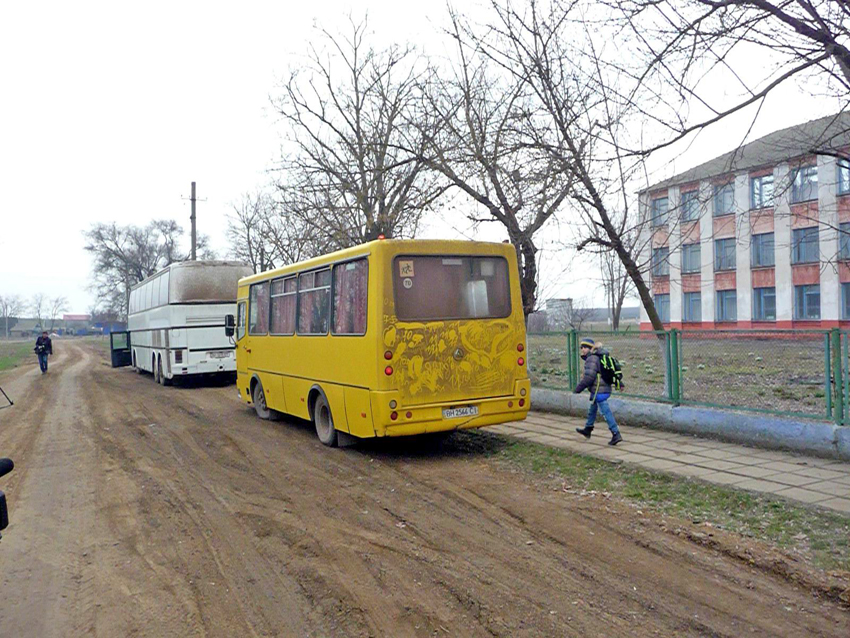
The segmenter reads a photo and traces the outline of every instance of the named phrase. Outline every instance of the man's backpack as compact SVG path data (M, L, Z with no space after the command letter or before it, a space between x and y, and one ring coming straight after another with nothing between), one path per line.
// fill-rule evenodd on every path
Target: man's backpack
M620 362L614 357L607 353L600 356L601 374L602 379L613 388L617 390L622 390L623 386L622 382L623 374L622 368Z

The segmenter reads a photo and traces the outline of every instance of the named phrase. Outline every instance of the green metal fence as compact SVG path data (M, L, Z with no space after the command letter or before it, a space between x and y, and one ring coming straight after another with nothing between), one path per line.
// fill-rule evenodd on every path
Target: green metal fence
M623 395L680 405L698 405L829 420L841 425L850 425L850 333L838 330L674 330L659 332L595 332L580 335L592 337L619 360L623 366L625 389ZM571 331L564 333L529 334L529 373L534 384L568 390L575 388L584 370L579 355L580 333Z

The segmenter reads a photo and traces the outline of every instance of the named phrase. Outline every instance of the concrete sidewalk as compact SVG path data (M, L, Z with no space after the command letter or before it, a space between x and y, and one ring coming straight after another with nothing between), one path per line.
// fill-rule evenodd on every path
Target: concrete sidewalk
M592 438L588 440L574 431L576 427L583 427L585 419L540 412L531 412L526 420L487 428L491 431L594 456L611 461L631 463L647 469L662 471L743 489L772 494L850 514L850 463L777 451L771 451L680 434L635 427L620 426L624 441L615 447L607 445L610 434L604 422L597 422Z

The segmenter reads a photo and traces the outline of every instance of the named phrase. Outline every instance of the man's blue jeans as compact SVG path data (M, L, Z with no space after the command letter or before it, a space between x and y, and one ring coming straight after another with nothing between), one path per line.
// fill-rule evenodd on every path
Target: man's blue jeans
M595 398L591 403L587 416L586 427L593 429L597 415L597 411L601 412L612 434L615 435L619 433L618 426L610 407L607 403L610 394L596 394Z
M48 367L48 353L38 353L38 357L39 363L40 368L43 373L47 371Z

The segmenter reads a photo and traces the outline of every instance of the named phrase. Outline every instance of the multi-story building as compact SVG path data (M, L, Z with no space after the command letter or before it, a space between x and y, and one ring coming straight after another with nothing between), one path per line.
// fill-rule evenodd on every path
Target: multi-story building
M656 308L666 326L680 328L827 328L850 324L850 163L845 159L850 151L850 114L844 113L775 132L640 192L644 263L650 265L650 280ZM645 310L641 308L641 329L651 329Z

